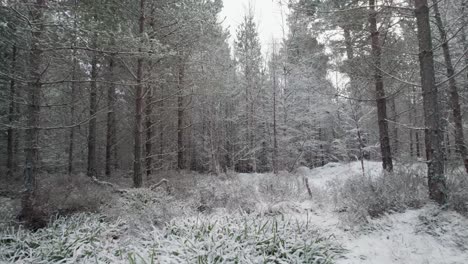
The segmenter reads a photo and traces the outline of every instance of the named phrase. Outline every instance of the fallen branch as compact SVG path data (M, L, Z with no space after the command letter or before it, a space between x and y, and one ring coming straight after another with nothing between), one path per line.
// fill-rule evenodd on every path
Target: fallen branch
M150 190L154 191L156 188L162 186L160 185L165 185L166 191L169 191L169 187L168 180L163 178L162 180L161 180L157 183L151 186L150 185Z
M109 182L99 180L94 176L93 175L92 180L93 182L99 185L104 186L110 187L113 191L114 192L121 194L127 193L127 191L122 189L117 188L115 185Z
M311 199L312 197L312 192L309 185L308 178L306 177L304 177L304 181L309 195L310 197Z

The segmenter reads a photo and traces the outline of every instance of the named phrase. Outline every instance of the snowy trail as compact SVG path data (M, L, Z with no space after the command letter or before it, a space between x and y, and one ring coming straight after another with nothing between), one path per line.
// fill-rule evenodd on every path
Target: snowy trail
M345 256L348 258L337 261L340 264L369 263L380 263L384 264L391 263L402 263L414 264L418 263L449 264L458 264L467 263L468 259L468 251L453 241L461 234L451 233L448 229L446 234L439 234L439 236L427 233L426 226L421 222L420 218L432 211L439 210L434 206L428 206L418 210L413 210L398 214L391 215L378 220L373 223L378 229L366 234L354 236L349 235L344 242L344 246L351 251ZM468 223L465 218L464 224L465 230L458 230L464 233L465 237L459 239L466 239ZM455 220L457 216L448 214L449 219ZM451 222L452 225L457 225L455 221ZM441 212L442 216L447 213Z
M339 219L338 213L334 212L329 208L314 208L313 203L305 203L301 206L309 212L306 217L302 214L301 218L307 217L311 223L324 231L328 235L332 235L348 251L343 258L337 260L337 264L389 264L393 263L404 264L468 264L468 220L457 213L442 211L435 205L429 205L417 210L409 210L403 213L398 213L371 220L369 230L357 232L345 231ZM334 164L318 169L311 170L307 176L311 184L317 187L325 188L328 181L338 178L343 179L360 173L360 164L356 163L346 164ZM370 173L378 173L380 169L380 164L366 164Z

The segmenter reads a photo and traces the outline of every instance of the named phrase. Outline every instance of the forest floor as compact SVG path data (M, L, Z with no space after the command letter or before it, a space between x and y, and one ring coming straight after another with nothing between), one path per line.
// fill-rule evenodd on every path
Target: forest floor
M350 179L361 177L378 178L381 174L380 162L366 162L363 177L360 163L332 163L317 169L299 168L294 174L282 173L278 176L267 174L235 174L216 176L187 173L180 174L168 173L164 175L171 183L170 190L158 187L155 191L145 188L138 190L123 188L129 182L129 178L111 179L114 184L122 183L123 193L113 194L105 199L97 212L79 213L53 220L47 227L34 232L6 224L18 207L18 200L1 196L0 218L0 263L267 263L336 263L340 264L361 263L384 264L396 263L427 264L463 264L468 258L468 219L454 211L442 209L428 201L403 210L387 211L374 218L365 212L359 212L359 206L341 201L349 198L340 192ZM96 196L79 194L74 198L88 201L103 196L103 190L91 190ZM307 192L304 178L307 178L312 197ZM424 170L418 165L412 165L413 172ZM73 197L75 190L69 189L66 197ZM59 202L66 205L71 198ZM149 183L157 182L160 178L154 178Z

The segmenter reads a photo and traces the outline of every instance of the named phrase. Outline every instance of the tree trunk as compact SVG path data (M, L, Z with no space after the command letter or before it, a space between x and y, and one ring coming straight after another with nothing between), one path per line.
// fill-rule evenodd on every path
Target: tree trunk
M180 63L178 71L178 81L177 114L177 167L180 171L186 168L185 156L184 141L184 113L185 109L184 102L184 89L185 67L184 62L182 58L180 58Z
M73 172L74 154L75 138L75 125L74 127L76 110L75 107L76 101L77 83L75 82L77 78L76 73L76 68L78 64L77 59L77 51L75 47L76 46L77 38L76 34L77 28L77 0L74 4L73 19L73 31L72 54L72 75L71 77L73 81L71 84L71 90L70 99L71 103L70 108L70 125L71 125L69 133L68 142L68 167L67 169L69 177Z
M441 129L442 122L438 97L438 90L435 84L435 77L433 51L430 24L429 8L426 0L415 0L415 13L417 21L419 49L420 70L422 89L424 111L426 132L426 149L428 164L428 181L430 198L441 204L446 203L446 187L444 171L444 154L442 150L443 137L443 133Z
M10 81L10 96L9 109L8 120L9 126L7 132L7 176L10 177L14 174L15 170L15 150L14 146L15 142L15 138L17 133L16 129L14 129L14 122L16 118L17 113L16 112L16 102L15 104L16 96L16 86L15 79L16 78L12 77ZM15 76L16 68L16 64L17 50L16 45L13 45L12 50L11 72L11 76Z
M163 169L164 163L164 138L165 122L163 122L164 116L164 111L163 113L164 105L164 87L165 86L161 85L160 90L160 101L158 105L158 117L159 137L158 160L158 166L160 170Z
M409 132L409 138L410 142L409 147L409 153L411 158L415 157L414 156L414 133L413 129L410 129ZM413 109L413 104L411 98L408 101L408 106L410 109L410 111L408 111L408 115L409 123L414 125L413 120L413 112L412 107Z
M433 6L435 14L436 22L440 35L441 39L444 58L446 66L447 74L447 78L449 78L449 92L450 104L454 120L455 126L455 143L456 149L462 160L464 164L466 173L468 173L468 150L465 144L462 115L458 90L456 80L454 77L455 71L452 63L451 56L450 48L448 43L447 36L442 19L440 14L438 5L438 1L433 0Z
M76 111L75 106L76 102L75 101L76 99L77 83L75 82L76 78L76 68L77 64L76 55L76 49L73 49L72 70L72 78L73 82L71 84L71 92L70 99L71 103L70 110L70 121L71 127L69 132L68 147L68 175L71 175L73 173L74 153L75 128L73 125L75 121L75 117Z
M393 124L392 126L393 134L392 132L393 151L393 155L394 157L398 156L399 150L398 125L397 126L398 120L398 116L396 102L396 98L394 97L392 98L391 99L391 104L392 120Z
M38 171L39 159L39 133L40 111L40 101L42 85L41 79L42 75L42 60L43 53L40 46L44 31L43 17L44 15L43 10L46 6L46 0L37 0L31 7L30 15L31 19L34 23L31 27L31 48L29 60L29 80L30 78L28 93L27 125L25 141L25 156L24 179L24 185L25 189L22 196L21 205L22 209L20 216L25 218L34 213L33 199L36 187L36 179Z
M467 14L466 12L467 6L468 5L466 0L462 1L462 6L461 10L462 14L460 18L461 20L461 24L463 27L460 34L463 47L465 51L468 50L468 40L466 34L466 29L468 26L467 22L468 23L465 19L465 18ZM465 65L468 66L468 56L465 55ZM466 71L466 76L467 82L468 80L468 71ZM468 91L468 82L467 83L466 87Z
M114 57L112 54L109 59L108 72L109 75L108 78L110 82L108 87L107 96L107 103L108 113L107 111L106 148L105 175L110 178L112 171L115 167L116 159L115 161L116 154L115 156L117 142L116 115L116 88L114 83L115 79L114 73L115 65Z
M377 28L377 14L375 8L375 0L369 0L370 11L369 18L372 47L372 55L375 68L375 76L374 74L377 108L378 116L379 132L380 144L382 159L382 165L384 169L389 172L393 172L393 164L391 154L387 117L386 100L381 67L381 46L379 38L379 32Z
M90 117L88 131L88 155L87 174L89 177L93 177L97 176L96 163L96 157L97 123L96 117L97 111L97 87L98 63L97 52L93 51L91 63L91 72L90 95L90 108L89 115ZM97 40L98 36L97 33L94 33L93 38L93 48L97 48Z
M273 102L273 168L274 174L278 174L278 150L277 131L277 127L276 108L276 103L277 87L276 66L277 61L276 56L276 44L273 49Z
M152 173L153 160L152 155L152 151L153 129L153 123L152 119L153 111L153 107L152 103L153 97L153 91L151 85L150 87L149 85L146 99L145 116L145 127L146 137L145 144L145 148L146 174L148 178Z
M142 135L142 123L143 101L143 87L142 83L143 73L143 58L139 57L137 60L137 82L135 98L135 116L134 139L134 155L133 178L133 183L135 188L140 188L142 185L141 159ZM144 31L145 15L145 0L140 0L140 8L139 29L140 37L143 38ZM142 51L140 47L139 49L140 53Z
M419 133L417 130L415 133L416 149L416 154L417 158L421 158L421 153L420 144Z

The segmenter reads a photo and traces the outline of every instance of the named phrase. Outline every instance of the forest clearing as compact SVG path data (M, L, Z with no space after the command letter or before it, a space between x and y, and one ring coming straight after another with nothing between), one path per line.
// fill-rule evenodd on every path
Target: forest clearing
M468 108L468 0L0 0L0 263L142 263L213 263L468 264L468 147L466 143Z
M52 221L49 226L36 232L7 228L0 233L0 260L7 262L24 263L383 263L423 263L446 264L465 263L468 258L468 219L454 211L441 209L429 201L423 178L423 166L406 166L399 171L405 176L398 177L398 181L383 183L380 162L365 162L369 178L363 178L360 163L354 162L347 164L334 164L311 170L302 167L294 174L236 174L222 177L194 174L173 175L174 181L169 184L170 195L165 187L134 189L103 198L110 187L83 186L92 182L81 182L81 188L69 190L68 199L59 201L52 195L49 202L58 207L85 206L83 199L93 203L100 202L98 213L81 213ZM383 187L390 188L405 188L398 197L393 197L391 192L382 191ZM2 223L14 216L2 209ZM312 197L308 193L303 179L308 179ZM3 197L2 204L19 203ZM375 186L376 192L369 190L370 186Z

